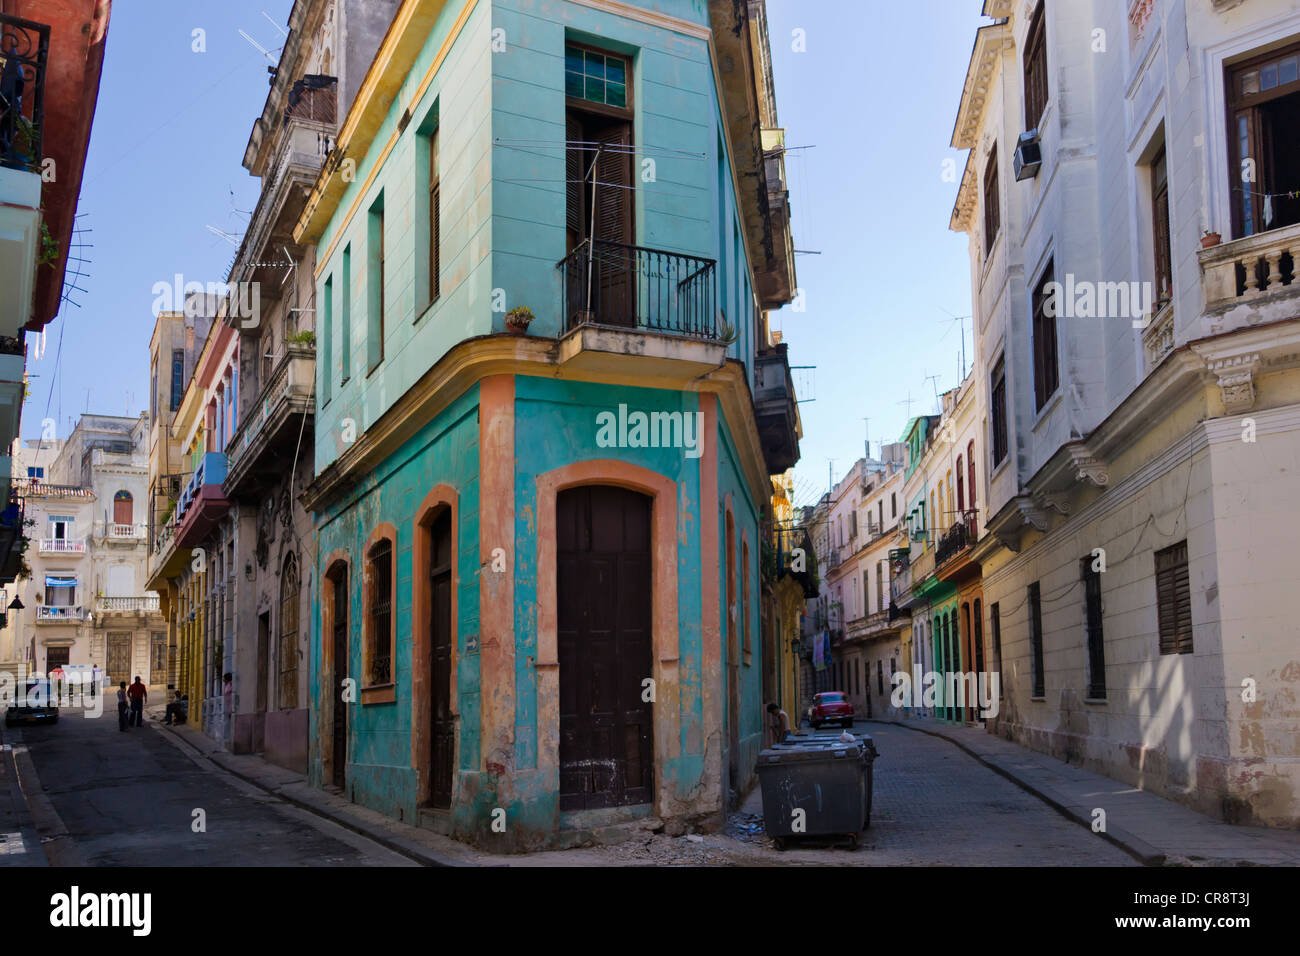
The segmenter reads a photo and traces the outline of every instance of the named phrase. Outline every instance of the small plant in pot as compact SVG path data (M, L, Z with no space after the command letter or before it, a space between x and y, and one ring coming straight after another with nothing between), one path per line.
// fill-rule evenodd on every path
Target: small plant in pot
M1207 229L1203 233L1201 241L1202 248L1209 248L1220 244L1221 240L1221 233Z
M527 306L520 306L508 311L505 318L507 331L516 335L523 335L535 316Z

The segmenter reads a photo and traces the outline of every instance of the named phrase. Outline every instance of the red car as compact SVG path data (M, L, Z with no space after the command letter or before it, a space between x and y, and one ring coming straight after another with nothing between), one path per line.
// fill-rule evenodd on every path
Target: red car
M854 720L854 707L843 692L823 692L815 695L810 719L811 725L814 729L819 729L823 723L838 722L847 727L851 727Z

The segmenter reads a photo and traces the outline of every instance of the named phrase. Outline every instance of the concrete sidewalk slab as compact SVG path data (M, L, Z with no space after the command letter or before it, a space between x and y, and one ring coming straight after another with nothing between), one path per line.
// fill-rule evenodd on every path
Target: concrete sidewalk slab
M1028 749L985 731L982 727L949 725L925 717L902 721L874 720L945 739L994 771L1043 800L1074 821L1092 829L1095 809L1105 810L1105 838L1147 865L1300 865L1300 832L1226 824L1162 797Z

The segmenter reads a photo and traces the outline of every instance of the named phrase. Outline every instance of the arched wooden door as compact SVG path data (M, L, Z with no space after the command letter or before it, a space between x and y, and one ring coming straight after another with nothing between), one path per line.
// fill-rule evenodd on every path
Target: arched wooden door
M626 489L603 486L584 486L559 492L556 507L557 638L560 709L560 810L578 810L653 802L653 732L651 703L643 700L643 680L652 675L651 567L651 499Z

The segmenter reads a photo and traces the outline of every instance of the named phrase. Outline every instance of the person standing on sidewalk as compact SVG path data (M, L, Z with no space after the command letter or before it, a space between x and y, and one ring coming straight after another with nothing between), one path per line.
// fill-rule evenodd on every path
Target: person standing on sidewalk
M90 691L91 698L97 696L99 687L102 677L102 673L97 664L92 664Z
M127 686L125 681L121 681L119 685L119 689L117 693L117 699L119 723L119 731L125 731L129 725L128 717Z
M142 682L141 677L137 675L134 682L130 687L128 691L131 709L131 720L136 727L142 726L143 720L143 706L147 698L147 688Z
M783 742L790 736L791 727L788 715L777 703L772 702L767 705L767 712L769 716L769 745Z

